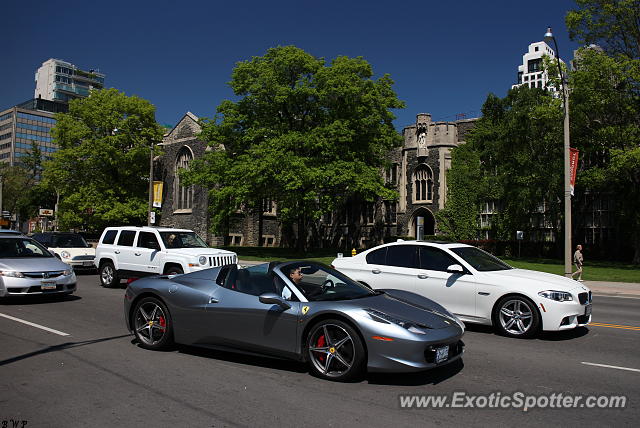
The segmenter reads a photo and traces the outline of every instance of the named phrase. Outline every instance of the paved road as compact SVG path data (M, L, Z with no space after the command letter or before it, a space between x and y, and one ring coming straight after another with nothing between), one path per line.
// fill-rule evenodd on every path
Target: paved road
M421 374L401 375L370 375L359 383L340 384L314 378L298 363L183 347L171 352L150 352L136 346L124 325L122 311L123 289L102 289L95 275L80 276L78 295L65 299L19 300L0 306L0 421L28 421L27 427L124 426L337 426L496 425L552 426L635 425L640 413L640 298L596 297L594 304L594 322L639 328L592 327L561 334L546 334L534 340L514 340L495 335L490 328L470 327L465 336L467 351L461 363ZM627 395L627 409L450 409L400 409L399 394L450 394L464 390L470 395L498 393L505 395L520 391L526 394L605 395ZM1 315L18 318L69 334L64 336L12 320ZM634 371L582 364L586 363L635 369Z

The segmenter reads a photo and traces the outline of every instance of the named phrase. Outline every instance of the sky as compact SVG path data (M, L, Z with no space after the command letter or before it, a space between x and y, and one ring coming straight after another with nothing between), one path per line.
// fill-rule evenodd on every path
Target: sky
M552 26L562 59L569 60L579 45L569 39L564 19L568 10L576 8L575 2L568 0L540 0L528 2L514 0L394 1L327 0L323 1L225 1L111 0L103 2L37 0L3 1L0 31L3 53L0 57L0 109L8 108L34 97L34 75L38 67L49 58L66 60L85 70L96 69L106 74L105 85L148 100L156 106L156 118L159 123L174 126L188 110L200 117L212 117L221 101L236 98L228 84L235 63L264 55L270 47L294 45L317 57L323 57L328 63L337 56L364 57L372 66L376 78L388 73L395 82L393 88L407 108L394 111L397 130L414 123L417 113L431 113L433 120L454 120L458 117L478 117L483 103L490 92L503 98L516 79L518 66L530 43L542 40L547 26Z

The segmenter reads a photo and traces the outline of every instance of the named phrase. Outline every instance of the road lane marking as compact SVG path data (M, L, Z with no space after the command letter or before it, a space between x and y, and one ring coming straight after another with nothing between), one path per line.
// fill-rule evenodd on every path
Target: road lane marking
M640 300L640 297L629 296L625 295L602 294L599 294L593 293L593 296L596 297L603 297L607 298L611 297L612 298L631 299Z
M592 322L588 324L589 326L604 327L611 328L624 329L631 330L640 331L640 327L636 326L622 325L612 324L602 323Z
M629 368L625 367L616 366L601 364L585 362L580 362L583 364L593 366L616 369L630 371L636 372L640 372L640 369Z
M66 333L53 329L34 323L24 320L0 313L0 316L5 318L25 324L34 327L62 336L70 336L70 334Z

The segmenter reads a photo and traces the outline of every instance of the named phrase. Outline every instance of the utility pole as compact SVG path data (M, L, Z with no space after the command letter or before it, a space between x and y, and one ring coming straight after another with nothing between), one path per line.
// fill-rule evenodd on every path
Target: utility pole
M154 169L153 164L154 156L154 143L151 139L150 155L149 176L149 187L148 210L148 221L147 226L151 226L152 224L151 220L153 199L153 175Z

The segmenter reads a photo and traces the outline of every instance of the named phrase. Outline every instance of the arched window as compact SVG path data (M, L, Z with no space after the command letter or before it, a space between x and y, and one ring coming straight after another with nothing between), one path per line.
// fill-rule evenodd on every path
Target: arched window
M193 199L193 186L186 187L180 183L179 170L188 168L190 161L194 158L191 152L187 147L183 147L179 152L176 160L175 169L174 192L174 204L175 210L188 210L192 209Z
M414 202L431 202L433 199L433 174L430 168L425 165L419 165L416 169L413 175L414 195Z

